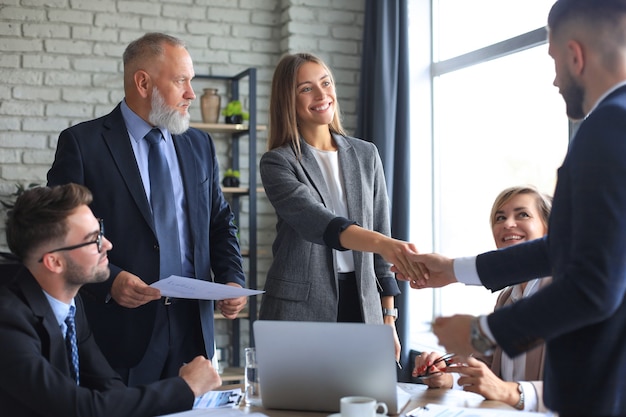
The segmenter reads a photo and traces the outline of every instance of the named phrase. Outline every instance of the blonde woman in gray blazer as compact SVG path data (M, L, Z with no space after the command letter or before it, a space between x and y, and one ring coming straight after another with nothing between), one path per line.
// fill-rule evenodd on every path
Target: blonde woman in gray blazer
M347 321L382 324L393 326L397 357L401 352L394 322L398 312L394 307L394 296L400 293L394 274L389 269L393 265L414 275L406 256L416 251L413 245L391 238L388 199L382 163L375 145L369 142L346 136L341 126L333 79L329 68L318 58L309 54L284 55L274 73L270 103L269 150L261 158L260 173L266 193L277 214L276 236L273 246L273 261L268 272L259 318L268 320Z

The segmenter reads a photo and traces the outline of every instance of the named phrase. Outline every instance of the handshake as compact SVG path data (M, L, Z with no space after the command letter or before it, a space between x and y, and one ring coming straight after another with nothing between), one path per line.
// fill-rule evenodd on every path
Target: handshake
M391 269L399 280L408 281L411 288L417 289L430 288L439 288L457 282L454 267L454 259L433 253L429 254L421 254L415 253L404 253L404 258L393 265ZM485 354L486 350L477 350L474 342L477 325L476 317L469 315L456 315L449 317L437 317L432 324L433 333L438 337L440 345L444 346L448 352L454 352L462 356L470 356L477 353ZM490 342L487 347L491 348L494 343ZM485 341L485 336L481 335Z
M411 287L416 289L431 288L438 288L457 282L454 272L453 263L453 259L436 254L421 254L416 253L412 254L406 254L406 260L404 265L393 264L392 271L396 273L396 276L399 280L408 281Z

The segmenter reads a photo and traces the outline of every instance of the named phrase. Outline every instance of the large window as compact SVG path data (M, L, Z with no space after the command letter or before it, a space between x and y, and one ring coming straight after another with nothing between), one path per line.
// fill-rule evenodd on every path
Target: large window
M554 2L545 0L525 0L521 2L515 2L499 0L432 0L433 20L433 50L436 61L444 61L517 36L545 26L549 10Z
M412 213L411 238L423 252L431 250L453 257L472 255L495 248L489 222L490 205L501 190L512 185L531 184L552 195L556 179L556 171L564 158L568 142L569 126L563 101L553 83L554 65L547 52L545 23L551 3L544 0L535 0L515 3L487 0L413 0L409 16L411 34L412 70L415 91L412 111L421 113L412 118L412 149L416 165L413 177ZM438 290L411 290L412 348L434 348L432 340L425 339L426 323L436 316L461 313L478 314L492 312L496 295L483 288L457 284ZM430 25L430 52L428 58L417 39L425 39L424 22ZM424 10L433 11L430 21L423 18ZM428 104L432 110L426 119L423 110Z

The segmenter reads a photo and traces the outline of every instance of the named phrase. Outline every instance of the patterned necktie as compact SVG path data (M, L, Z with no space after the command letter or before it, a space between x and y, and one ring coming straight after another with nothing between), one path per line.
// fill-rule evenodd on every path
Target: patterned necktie
M77 385L80 385L79 372L79 359L76 333L75 320L75 306L70 306L68 314L65 320L65 324L67 325L67 329L65 339L66 346L69 363L71 364L70 368L70 372Z
M159 244L160 262L160 278L166 278L172 275L182 275L181 254L173 188L170 170L162 148L163 141L160 129L154 128L145 135L145 139L150 143L148 162L150 181L151 203L154 223Z

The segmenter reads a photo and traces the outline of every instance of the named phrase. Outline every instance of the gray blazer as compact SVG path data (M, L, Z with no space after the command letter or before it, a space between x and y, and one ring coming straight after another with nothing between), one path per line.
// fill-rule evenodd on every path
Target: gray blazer
M326 205L330 200L330 194L316 159L303 140L301 140L302 158L298 160L292 147L288 145L266 152L260 160L260 172L265 191L277 214L276 236L273 246L273 261L268 272L259 318L270 320L336 321L338 305L338 283L333 264L332 249L343 249L329 245L333 238L337 242L340 229L333 230L338 218ZM338 148L339 167L343 180L347 202L349 219L367 229L390 235L389 205L382 163L375 144L355 138L333 135ZM365 323L383 324L380 289L383 295L396 295L400 293L397 283L388 263L381 256L370 253L354 251L355 272L360 296L362 313Z

